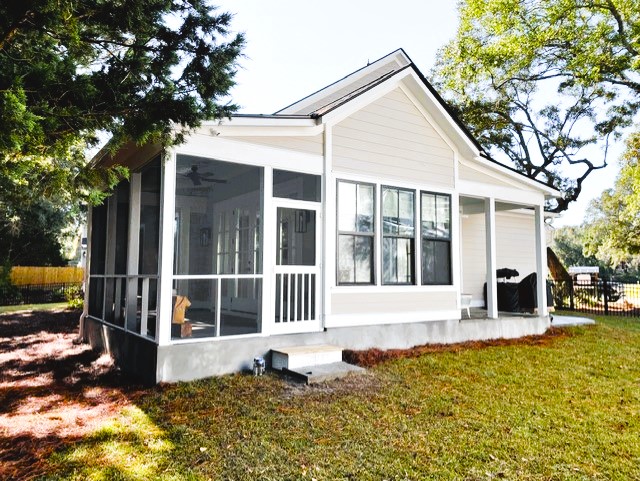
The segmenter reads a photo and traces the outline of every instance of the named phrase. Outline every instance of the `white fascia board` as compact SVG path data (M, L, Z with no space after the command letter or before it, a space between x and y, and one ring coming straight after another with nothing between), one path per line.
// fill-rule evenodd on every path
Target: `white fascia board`
M201 126L206 127L239 126L260 126L265 127L269 126L278 127L311 127L317 124L316 120L306 116L297 117L281 116L238 116L216 120L211 120L202 122Z
M544 203L545 197L543 193L539 191L531 191L515 188L465 180L460 179L458 185L458 191L461 196L480 198L493 198L497 201L519 205L536 206Z
M544 185L521 174L512 171L506 167L478 155L473 160L483 166L493 171L498 172L520 183L526 184L527 186L544 193L549 197L560 197L561 193L555 189ZM472 164L467 164L472 166Z
M295 119L285 118L281 119L267 118L244 118L234 117L230 121L222 122L207 122L202 124L196 131L196 133L205 135L230 137L251 136L261 136L270 137L277 136L281 137L302 136L313 136L320 135L325 127L314 119Z

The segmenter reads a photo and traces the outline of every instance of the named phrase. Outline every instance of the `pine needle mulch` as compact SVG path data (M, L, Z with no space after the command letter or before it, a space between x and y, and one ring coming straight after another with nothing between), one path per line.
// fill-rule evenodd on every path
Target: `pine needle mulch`
M12 312L0 315L0 479L33 479L47 473L47 458L56 450L82 439L130 403L135 390L122 388L125 384L108 356L101 356L85 344L74 343L78 335L79 312L70 310Z

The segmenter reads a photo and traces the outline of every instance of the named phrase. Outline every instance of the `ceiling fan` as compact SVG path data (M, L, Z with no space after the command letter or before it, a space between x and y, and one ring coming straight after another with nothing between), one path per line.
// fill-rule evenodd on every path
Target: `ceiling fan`
M195 164L191 166L190 172L180 174L190 179L194 186L200 186L203 182L216 183L227 183L227 180L219 179L214 178L214 174L205 172L201 174L198 169L198 165Z

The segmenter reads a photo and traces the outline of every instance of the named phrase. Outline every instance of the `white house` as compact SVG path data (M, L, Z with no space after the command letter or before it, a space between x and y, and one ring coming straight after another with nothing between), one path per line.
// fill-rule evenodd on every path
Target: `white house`
M228 120L204 123L179 146L163 150L156 146L124 148L114 156L98 155L94 162L105 165L117 163L131 167L131 180L121 183L105 204L91 209L88 286L82 325L83 336L95 346L108 350L123 368L151 382L185 380L237 371L250 365L253 358L277 347L328 343L351 349L400 348L434 342L443 343L543 333L549 325L546 303L546 253L543 211L545 200L559 193L490 159L401 49L271 115L237 115ZM524 275L537 272L537 306L536 315L498 312L496 268L511 267ZM462 293L471 295L471 306L484 307L483 288L487 284L486 315L469 319L461 304Z

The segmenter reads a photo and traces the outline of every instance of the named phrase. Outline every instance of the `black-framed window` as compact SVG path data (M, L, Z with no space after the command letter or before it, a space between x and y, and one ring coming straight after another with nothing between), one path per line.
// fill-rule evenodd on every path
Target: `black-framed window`
M415 284L415 191L394 187L382 186L382 283L394 285L400 284L409 285Z
M422 253L422 285L452 285L451 266L451 195L428 192L421 192L421 231Z
M374 247L375 225L375 186L371 184L340 180L337 184L337 211L338 227L337 250L337 284L343 285L374 284Z

